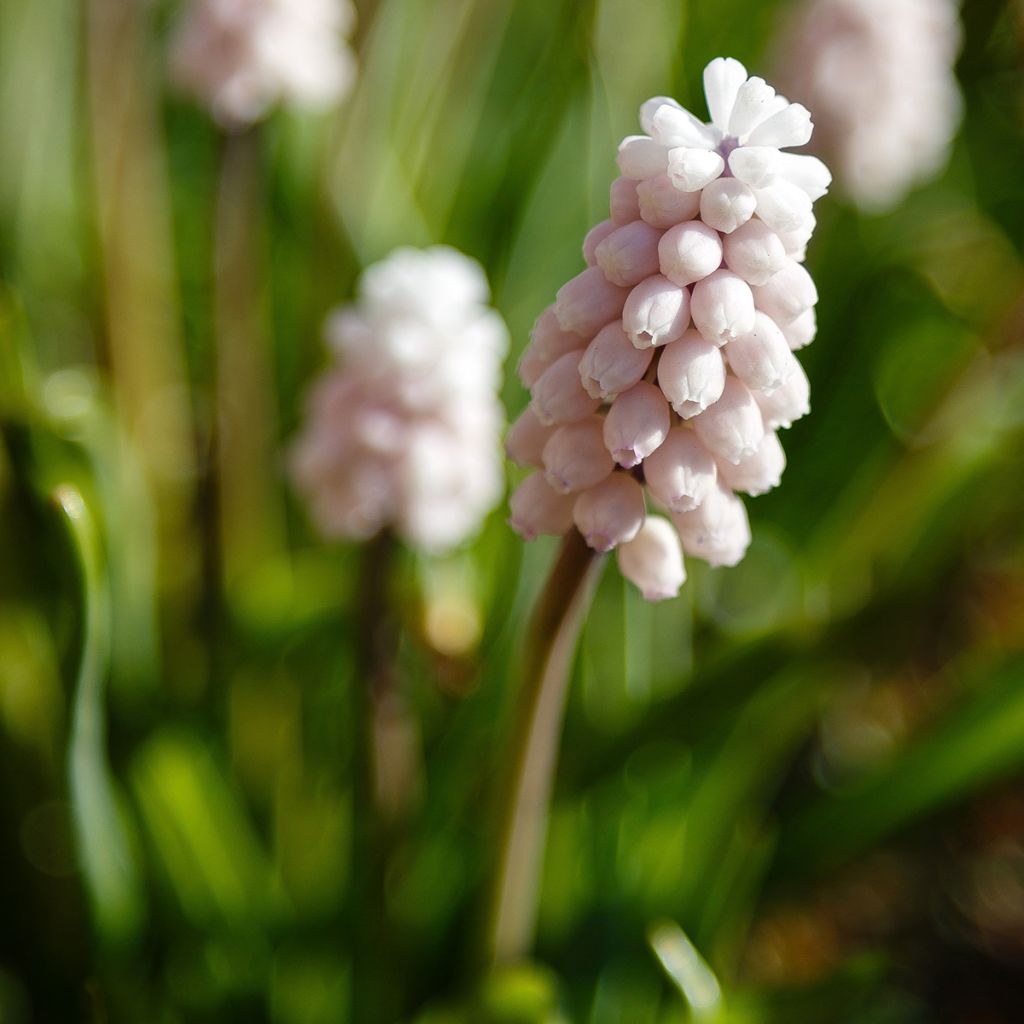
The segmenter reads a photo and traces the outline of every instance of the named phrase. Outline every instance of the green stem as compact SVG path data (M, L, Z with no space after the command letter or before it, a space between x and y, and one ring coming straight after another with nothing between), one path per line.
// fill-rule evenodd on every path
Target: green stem
M273 385L272 346L266 317L266 247L263 214L265 202L260 134L256 128L224 138L215 232L216 423L219 533L222 585L230 596L253 567L280 556L285 548L284 512L277 468L277 403Z
M354 761L353 880L354 908L352 960L353 1022L363 1024L396 1019L400 990L393 939L388 926L385 893L386 871L395 840L395 823L380 800L383 751L378 739L382 732L381 719L399 698L395 675L394 661L397 645L397 632L389 600L389 580L395 556L395 541L386 531L364 546L361 565L356 670L352 691Z
M550 797L557 759L571 666L581 627L604 562L589 548L575 529L565 539L531 621L525 658L523 686L518 698L517 717L507 762L509 769L502 800L497 869L492 899L487 951L493 964L510 962L527 955L533 940Z

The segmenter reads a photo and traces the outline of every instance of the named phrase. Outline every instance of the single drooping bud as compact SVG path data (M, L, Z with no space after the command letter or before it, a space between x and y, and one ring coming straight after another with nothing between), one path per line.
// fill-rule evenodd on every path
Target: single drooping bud
M597 415L564 425L554 431L544 446L542 460L546 478L551 488L562 495L583 490L600 482L613 471L613 460L605 445L603 433L605 420Z
M713 566L733 566L742 560L751 540L749 523L744 503L732 492L719 484L712 489L703 503L695 510L673 515L673 521L679 532L685 553L704 560Z
M660 269L662 274L671 281L680 286L690 285L708 276L721 265L723 253L722 242L717 232L699 221L689 221L671 228L664 233L659 244Z
M617 285L632 286L657 272L659 267L658 246L662 233L639 219L616 229L604 238L595 250L595 261L608 280Z
M305 425L291 452L292 475L322 533L329 538L361 540L390 527L412 546L431 552L452 548L472 535L503 490L499 442L504 416L496 393L508 334L502 321L486 304L489 290L482 270L474 261L445 246L422 250L400 249L363 273L358 301L329 317L326 335L341 364L326 371L310 393ZM521 416L508 440L510 454L528 464L537 464L549 430L530 413ZM524 510L524 531L537 517Z
M560 357L544 371L533 386L533 408L538 420L545 425L568 422L581 419L596 411L600 403L598 397L592 397L585 391L580 378L579 369L583 353L577 350Z
M718 465L719 480L732 490L756 496L766 492L779 485L786 463L785 454L775 431L767 431L756 451L743 457L735 465L724 461Z
M698 438L713 455L728 462L737 463L744 457L756 451L764 435L764 427L760 409L751 391L736 377L728 376L721 399L693 420L693 426Z
M781 386L794 371L795 359L782 331L766 314L756 311L754 326L752 330L733 339L726 348L730 369L751 391L772 392Z
M671 429L665 441L644 461L645 481L653 497L662 505L672 512L690 511L702 504L714 486L717 478L717 468L712 456L691 430L681 424Z
M171 71L179 86L208 106L214 118L226 128L239 130L260 120L278 103L301 108L324 108L340 100L351 88L355 75L355 60L345 41L354 28L354 8L350 0L190 0L172 43Z
M539 468L512 496L512 526L529 538L564 520L566 499L572 501L572 520L590 547L603 552L617 547L621 572L651 601L673 596L686 578L681 551L716 566L735 565L750 543L750 527L740 493L757 495L777 486L786 463L777 433L809 410L809 384L794 352L814 338L816 289L802 262L815 222L812 205L828 189L829 173L816 157L782 152L808 142L812 128L807 109L785 100L734 60L717 59L704 72L711 123L702 123L672 100L659 96L641 106L642 135L627 137L617 151L620 174L610 189L610 217L591 230L583 246L588 268L561 288L553 309L541 315L519 369L532 392L532 413L519 417L508 438L509 455L521 464ZM646 515L645 494L671 518ZM523 504L535 494L539 509L532 517Z
M606 446L616 463L625 469L638 465L664 441L670 427L670 411L664 395L657 386L642 381L620 396L612 404L604 418L603 437Z
M573 508L573 520L588 545L598 551L606 552L635 537L644 521L644 500L641 486L633 477L622 473L614 473L603 481L579 495Z
M685 420L691 419L719 400L725 387L726 369L719 346L706 338L698 330L691 330L664 349L658 365L658 383L676 414Z
M804 0L795 7L774 48L785 91L814 108L822 150L828 155L843 189L865 210L883 210L894 205L912 186L933 176L944 166L963 108L953 68L961 39L958 4L952 0ZM811 194L829 184L820 171L809 167L792 180Z
M617 548L618 565L622 574L639 588L644 598L649 601L659 601L677 596L686 576L680 539L673 525L666 518L651 515L647 517L636 536Z
M753 329L755 312L754 298L750 288L740 277L729 270L716 270L694 285L691 300L691 315L694 325L704 337L721 346Z
M562 535L573 526L574 496L555 492L541 474L532 474L524 479L510 497L510 524L525 540L532 540L541 535Z
M509 459L521 466L543 467L542 453L547 442L555 429L540 423L532 408L528 406L511 426L506 436L505 449Z
M651 351L634 346L624 332L620 321L615 321L598 332L585 351L578 367L578 373L585 391L593 398L603 400L611 399L633 386L642 379L650 364L653 356Z
M688 290L672 283L662 275L656 275L646 279L633 288L626 300L622 316L622 327L631 344L638 349L661 346L682 337L690 322L690 294Z

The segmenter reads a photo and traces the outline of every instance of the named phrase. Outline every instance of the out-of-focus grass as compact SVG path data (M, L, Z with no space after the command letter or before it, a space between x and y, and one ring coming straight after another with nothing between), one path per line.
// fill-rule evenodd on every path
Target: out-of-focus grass
M785 485L750 504L756 541L741 567L710 572L696 566L680 600L652 608L610 572L602 582L577 661L547 854L537 966L474 982L496 747L513 704L524 616L554 551L547 541L523 549L496 512L470 550L439 564L403 556L395 580L404 632L397 654L426 765L383 873L395 961L387 966L404 1019L429 1021L752 1022L849 1022L1014 1019L1024 932L1012 851L1024 848L1024 831L991 792L1024 776L1019 703L1024 596L1021 566L1024 223L1021 49L1011 2L967 3L960 73L968 111L949 169L888 217L861 218L837 196L824 200L809 263L821 292L819 340L801 355L812 381L814 413L788 432ZM360 606L354 552L317 544L272 458L263 480L287 513L285 544L249 545L230 586L219 575L219 546L245 502L214 504L217 306L212 277L223 142L202 113L164 90L163 45L178 4L130 5L128 34L111 33L116 3L9 0L0 8L0 515L0 878L7 915L0 937L0 1020L344 1021L357 928L351 882L354 611ZM713 55L735 54L757 70L779 3L658 0L654 3L377 0L360 5L358 90L339 112L322 118L279 114L252 137L261 196L255 213L253 331L266 347L268 416L282 448L295 429L308 376L325 360L318 329L327 309L348 296L361 266L401 243L451 242L483 261L514 337L504 395L511 414L527 400L512 371L532 319L580 264L579 242L604 205L616 145L647 95L671 93L699 109L699 71ZM57 484L72 487L89 513L87 594L65 526L48 497ZM722 993L713 1009L695 1010L677 966L707 963ZM928 896L889 889L879 862L937 881ZM886 908L869 928L843 895L853 876L860 904ZM1001 873L993 890L971 880L990 861ZM101 60L111 46L124 56L110 79ZM151 428L171 423L170 449Z

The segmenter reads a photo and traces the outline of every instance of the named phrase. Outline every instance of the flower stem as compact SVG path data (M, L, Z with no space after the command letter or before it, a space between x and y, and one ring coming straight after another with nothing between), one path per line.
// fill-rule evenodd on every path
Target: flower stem
M266 203L260 133L255 129L224 136L217 204L214 242L216 363L216 427L220 569L220 585L230 592L254 566L279 557L285 548L284 512L277 471L277 405L273 382L272 349L266 306L266 243L263 210Z
M581 627L604 561L587 546L575 528L566 536L531 621L526 650L522 691L518 696L518 712L508 758L508 776L504 781L497 864L488 931L488 952L493 965L513 961L528 954L534 932L549 805L561 733L571 665Z
M395 808L382 799L381 777L387 774L390 760L404 765L410 759L380 738L391 734L387 727L396 706L405 707L398 687L394 662L398 642L397 629L390 602L389 583L396 553L395 539L385 531L364 546L360 575L356 673L352 683L354 777L352 966L353 990L353 1021L358 1024L397 1019L400 990L395 944L388 924L385 891L386 872L401 826Z

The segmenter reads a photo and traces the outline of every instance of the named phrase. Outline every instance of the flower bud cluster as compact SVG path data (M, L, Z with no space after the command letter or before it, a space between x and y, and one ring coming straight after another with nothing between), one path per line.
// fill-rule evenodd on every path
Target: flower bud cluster
M533 401L508 432L506 450L515 463L536 469L511 496L511 524L524 538L563 533L575 525L592 549L617 550L620 569L651 601L674 596L685 579L683 552L714 565L735 565L751 541L746 511L737 491L755 496L777 485L786 461L776 432L808 412L809 382L793 352L814 339L816 289L802 262L815 222L811 205L830 185L830 173L816 157L781 152L808 142L813 128L806 108L790 103L734 60L718 58L707 67L703 78L712 121L706 125L669 98L654 98L640 108L642 135L630 136L618 148L620 176L611 186L609 218L591 229L582 246L587 269L565 284L537 321L518 369ZM665 514L648 516L648 503Z
M775 48L785 89L814 108L819 134L818 145L831 161L840 184L860 206L881 210L896 203L912 185L933 175L945 164L963 106L953 69L961 38L958 4L952 0L807 0L797 5Z
M238 130L259 120L278 102L302 108L323 108L339 100L350 89L355 73L355 61L345 39L354 28L354 8L350 0L191 0L172 44L171 70L179 85L209 107L215 119L226 127Z
M490 295L484 274L478 263L449 247L438 246L424 250L399 249L363 273L357 304L335 311L326 324L327 339L341 363L325 372L310 393L304 430L291 451L293 479L308 501L314 521L326 537L362 540L389 526L416 548L436 553L455 546L477 530L484 516L500 499L504 486L501 447L504 413L497 395L508 340L505 323L486 303Z

